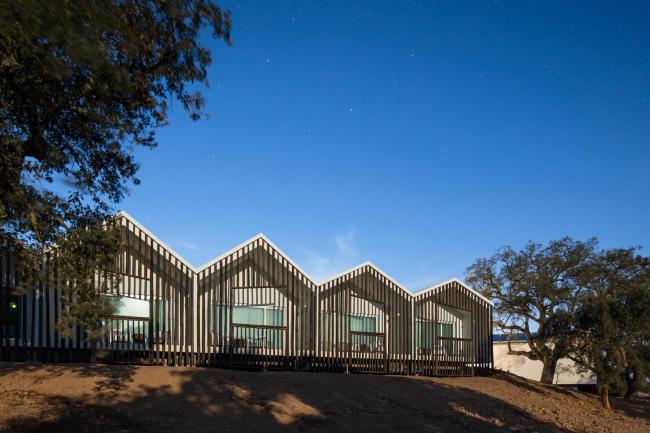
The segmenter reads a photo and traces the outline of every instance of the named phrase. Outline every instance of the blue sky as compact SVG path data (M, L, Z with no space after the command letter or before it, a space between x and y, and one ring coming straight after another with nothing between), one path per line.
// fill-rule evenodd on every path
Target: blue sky
M120 206L197 267L259 233L263 233L318 281L369 260L412 291L455 277L462 279L466 266L506 244L519 249L529 240L544 243L567 235L580 240L597 235L603 247L650 246L648 189L650 185L650 34L648 2L475 2L255 2L217 1L233 13L232 47L205 37L214 54L209 73L210 89L204 89L210 119L192 123L176 101L170 125L158 132L159 148L136 151L142 182Z

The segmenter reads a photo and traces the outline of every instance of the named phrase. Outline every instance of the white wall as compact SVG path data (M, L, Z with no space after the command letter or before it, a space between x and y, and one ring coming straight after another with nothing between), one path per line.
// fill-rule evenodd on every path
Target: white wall
M522 377L538 381L541 379L543 365L541 361L533 361L524 356L518 355L508 355L508 347L507 342L493 343L494 355L494 368L512 373ZM592 384L596 384L596 378L590 372L579 372L574 362L566 358L562 358L558 363L555 377L553 383L563 385ZM526 342L516 342L511 345L513 350L524 351L531 350Z
M471 312L461 310L451 307L443 305L437 305L438 310L437 315L438 322L452 324L454 328L453 333L454 338L471 338Z
M252 288L242 288L233 290L233 304L238 306L261 305L268 305L283 309L286 311L288 307L287 296L287 288L269 288L265 287L261 288Z

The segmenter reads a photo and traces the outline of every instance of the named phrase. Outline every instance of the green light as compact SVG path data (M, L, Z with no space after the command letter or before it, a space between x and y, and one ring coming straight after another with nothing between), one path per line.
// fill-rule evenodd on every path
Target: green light
M10 302L9 305L11 309L16 309L17 307L16 303L14 302Z

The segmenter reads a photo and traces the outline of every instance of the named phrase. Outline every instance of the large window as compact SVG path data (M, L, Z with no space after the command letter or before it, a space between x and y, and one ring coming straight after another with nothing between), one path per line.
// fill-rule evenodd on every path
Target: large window
M453 337L453 324L449 323L439 323L438 326L438 330L437 335L441 337Z
M124 296L119 297L113 296L109 296L107 301L115 307L114 319L107 319L104 323L109 333L109 341L114 343L131 344L144 344L149 333L150 305L149 300L140 299Z
M124 296L119 298L110 296L107 300L115 306L116 310L114 316L135 317L150 318L150 304L148 300L133 298Z
M377 332L377 319L374 317L354 316L350 316L350 331L355 332Z
M434 331L434 322L416 321L415 336L417 347L421 349L423 354L425 354L438 344L436 344L437 337L453 337L453 324L449 323L439 323L435 324L435 334ZM449 345L443 342L442 346L445 347Z
M433 330L434 328L434 323L430 322L416 321L415 335L416 343L417 347L421 349L426 351L431 350L434 345L434 339L435 339Z
M280 308L276 305L240 305L232 307L232 323L238 325L273 326L284 326L284 309ZM241 339L244 334L249 341L246 344L250 345L263 346L270 349L281 349L283 346L283 330L265 329L250 329L244 332L242 331L236 332L235 339ZM221 306L215 305L213 317L211 323L211 332L218 336L225 337L229 337L230 325L230 306ZM243 344L245 343L239 342L236 344Z
M255 305L251 306L233 306L233 323L237 324L252 325L283 326L284 319L283 314L283 310L271 305Z
M232 306L233 323L237 324L246 325L277 326L284 326L284 309L271 305L248 305L246 306ZM229 319L230 311L230 306L215 306L211 324L211 332L219 334L219 321L221 321L221 334L227 335L230 323Z
M338 313L324 312L321 313L321 335L323 340L326 341L330 340L330 333L332 333L336 336L340 326L344 329L348 326L343 322L348 316L350 319L350 331L355 332L367 332L376 333L377 331L378 318L373 316L369 316L351 315L349 316Z

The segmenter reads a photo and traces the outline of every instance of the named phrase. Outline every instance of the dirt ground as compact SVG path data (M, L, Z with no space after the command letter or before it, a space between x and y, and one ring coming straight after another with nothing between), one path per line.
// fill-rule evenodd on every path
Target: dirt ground
M294 431L319 432L329 431L372 432L384 431L565 432L650 432L650 401L612 398L613 411L601 410L597 396L540 384L499 372L491 377L441 378L294 372L253 372L217 369L151 366L83 365L56 365L0 363L0 431L33 432L123 432Z

